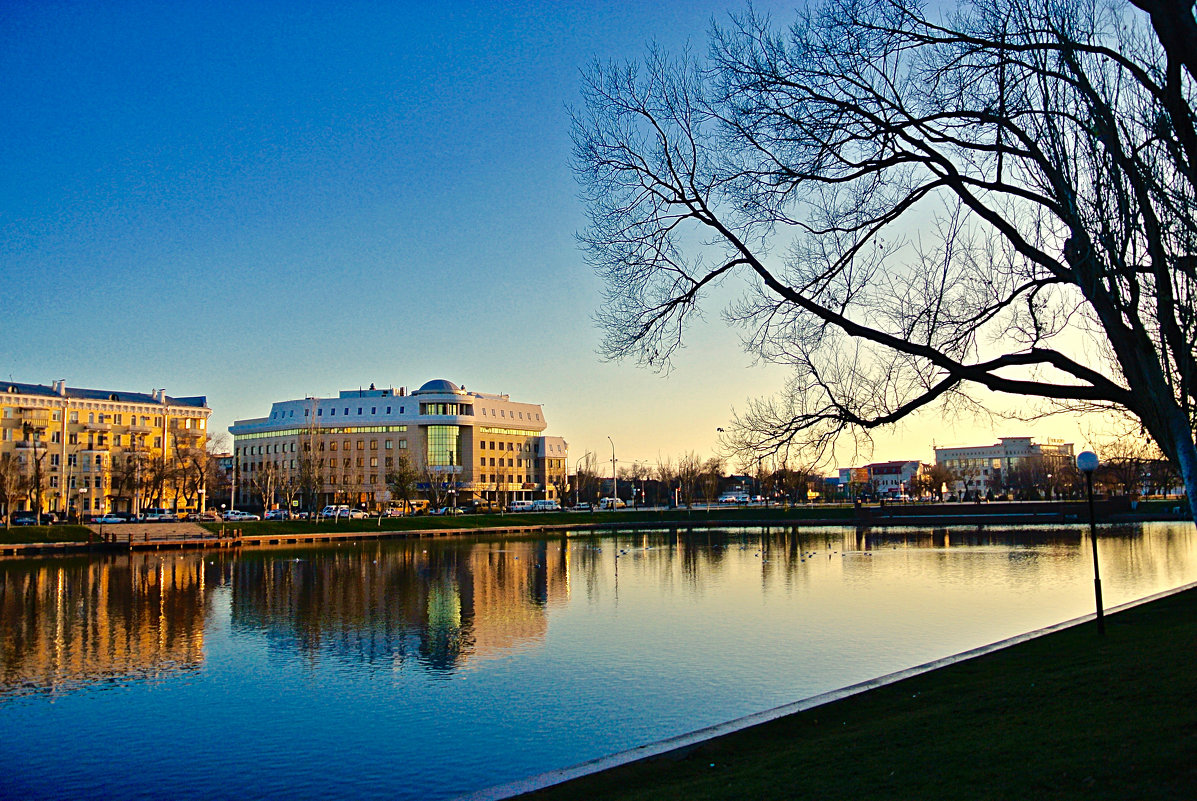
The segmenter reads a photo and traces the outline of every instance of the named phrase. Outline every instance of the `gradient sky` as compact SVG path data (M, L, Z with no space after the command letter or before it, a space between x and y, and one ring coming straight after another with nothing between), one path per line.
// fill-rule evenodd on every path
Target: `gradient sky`
M433 377L543 405L551 433L566 437L575 460L589 448L609 459L611 435L621 462L715 450L717 431L749 399L778 391L785 374L753 363L712 304L669 376L598 361L592 314L601 300L599 283L583 262L574 235L586 225L570 165L569 106L577 104L580 71L593 61L638 58L649 41L703 50L710 20L737 6L726 0L640 3L405 3L401 2L85 3L10 0L0 5L0 283L6 375L17 381L139 391L165 387L169 395L207 395L216 432L238 419L266 415L272 402L370 385L416 388ZM877 437L873 458L932 458L931 444L976 444L1025 433L1085 442L1092 426L1066 418L1035 425L923 418ZM757 3L787 20L792 3Z

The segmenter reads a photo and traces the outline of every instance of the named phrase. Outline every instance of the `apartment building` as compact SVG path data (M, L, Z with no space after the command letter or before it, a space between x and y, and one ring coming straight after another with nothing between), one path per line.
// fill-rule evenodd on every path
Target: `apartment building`
M568 449L564 438L546 435L547 424L541 405L513 401L508 395L470 391L447 380L437 378L409 393L405 387L346 390L331 398L312 397L275 402L266 417L236 421L229 429L234 438L234 476L237 505L318 507L332 502L378 510L392 500L386 477L404 456L417 473L416 492L429 498L448 488L458 506L483 500L503 504L516 500L557 499L564 495Z
M135 513L151 505L180 511L202 510L206 488L203 455L206 451L208 419L211 413L203 396L174 398L157 389L146 393L68 387L62 380L49 384L0 383L0 463L12 511L34 509L65 515L122 511Z
M1003 488L1017 470L1034 470L1045 474L1069 468L1074 464L1074 445L1059 439L1050 438L1045 442L1036 442L1032 437L1002 437L997 444L985 446L935 447L936 464L947 468L957 477L952 490L966 494L981 494Z

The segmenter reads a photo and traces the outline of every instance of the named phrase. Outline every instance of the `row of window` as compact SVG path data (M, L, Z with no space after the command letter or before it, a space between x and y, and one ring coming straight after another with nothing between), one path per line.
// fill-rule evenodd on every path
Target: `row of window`
M388 426L359 426L337 427L322 427L315 430L303 428L295 428L258 432L245 433L236 435L237 440L248 440L294 436L320 436L342 434L386 433L402 433L407 431L407 425L390 425Z
M473 416L475 407L467 404L447 403L420 403L420 415L432 415ZM295 418L295 409L273 411L269 419L284 419ZM508 417L504 409L491 409L481 408L481 415L486 416L489 410L489 416ZM525 412L512 410L511 419L525 419ZM528 412L526 419L540 421L542 416L538 413ZM337 415L338 408L331 405L328 409L329 417ZM342 407L342 416L349 416L353 407ZM369 415L377 415L380 407L370 406ZM356 407L356 416L364 416L365 407ZM317 407L316 412L318 417L324 416L325 407ZM392 414L393 406L385 406L385 415ZM311 408L303 408L304 417L310 417ZM397 408L399 414L405 414L405 407L401 406Z
M237 449L237 455L256 456L285 453L295 453L297 449L297 442L289 442L260 445L253 445ZM364 440L358 439L356 443L356 450L364 450L368 447L372 451L377 451L379 447L379 440ZM334 452L338 450L338 443L335 439L326 443L321 440L317 450L322 452L326 449ZM354 441L346 439L341 442L342 451L353 451ZM388 439L382 441L384 450L393 450L396 446L396 441ZM397 440L397 448L401 450L407 449L408 444L406 439ZM310 443L304 443L303 452L311 452Z

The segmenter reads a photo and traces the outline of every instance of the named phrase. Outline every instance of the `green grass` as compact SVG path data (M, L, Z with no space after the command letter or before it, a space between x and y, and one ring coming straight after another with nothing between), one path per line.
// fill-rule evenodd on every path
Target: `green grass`
M765 524L807 519L852 519L854 509L843 506L822 506L818 507L764 508L724 508L654 511L520 513L516 514L473 514L450 517L426 515L397 518L384 518L380 525L377 517L361 520L286 521L228 522L224 529L237 528L250 537L262 534L297 534L336 531L401 531L423 529L466 529L561 525L584 527L613 524L661 524L703 521ZM202 523L210 531L220 531L221 523Z
M714 740L682 755L665 756L618 768L527 796L538 801L557 799L842 799L1197 799L1197 592L1190 591L1107 617L1108 634L1100 639L1091 623Z
M56 525L54 526L16 526L6 529L0 525L0 543L12 544L63 542L87 542L90 531L86 526L76 525Z

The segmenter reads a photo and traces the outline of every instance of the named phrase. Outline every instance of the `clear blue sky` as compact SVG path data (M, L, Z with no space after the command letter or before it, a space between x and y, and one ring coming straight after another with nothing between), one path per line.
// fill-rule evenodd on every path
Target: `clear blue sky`
M714 449L716 431L746 399L777 391L783 375L751 363L713 307L669 377L597 360L591 315L600 301L599 285L583 262L573 235L585 225L570 164L568 107L577 101L580 73L591 61L636 59L649 41L704 50L709 20L736 6L728 2L380 3L375 2L71 3L33 1L0 4L0 290L6 375L20 381L90 387L207 395L218 432L237 419L264 415L273 401L375 384L414 387L434 377L544 405L551 432L566 437L576 458L589 448L609 457L612 435L621 461ZM877 458L931 458L930 441L961 444L1031 430L923 421L878 440ZM1033 431L1079 439L1079 426L1062 421Z

